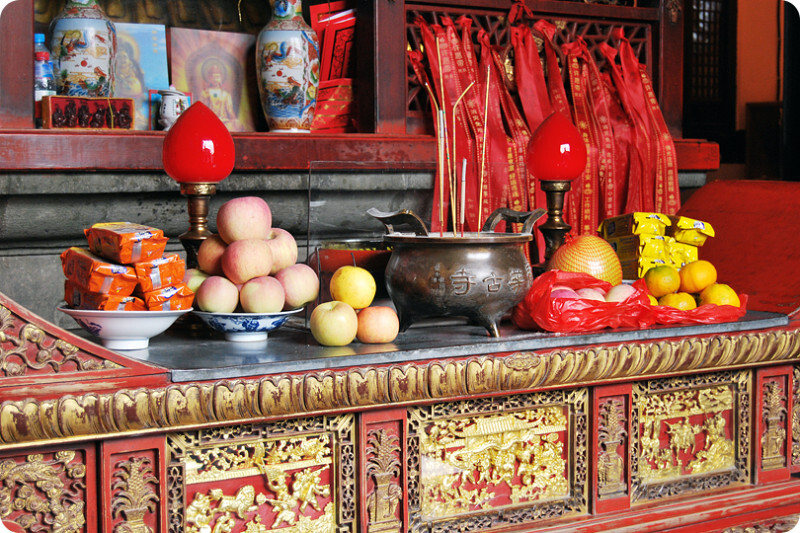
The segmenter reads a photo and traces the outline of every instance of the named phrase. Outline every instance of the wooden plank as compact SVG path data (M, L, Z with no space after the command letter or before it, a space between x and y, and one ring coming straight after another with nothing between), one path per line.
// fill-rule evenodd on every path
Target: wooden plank
M0 74L0 128L34 128L33 92L33 26L31 14L33 10L33 0L15 0L4 7L0 13Z

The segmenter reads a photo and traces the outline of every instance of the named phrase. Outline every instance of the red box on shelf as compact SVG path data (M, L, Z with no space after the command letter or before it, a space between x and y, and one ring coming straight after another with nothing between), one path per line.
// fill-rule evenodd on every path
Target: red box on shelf
M103 97L44 96L42 100L43 129L118 129L129 130L133 128L135 109L133 98Z

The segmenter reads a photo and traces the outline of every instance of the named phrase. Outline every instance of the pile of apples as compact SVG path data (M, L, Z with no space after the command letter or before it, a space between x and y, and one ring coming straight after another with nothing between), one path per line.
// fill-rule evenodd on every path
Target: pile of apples
M259 197L247 196L232 199L221 206L216 217L217 233L205 239L199 248L197 258L198 268L188 269L183 281L195 292L195 305L202 311L220 313L242 312L266 314L301 308L316 299L319 291L319 279L314 269L303 263L297 263L298 249L294 237L286 230L272 226L272 212L266 201Z

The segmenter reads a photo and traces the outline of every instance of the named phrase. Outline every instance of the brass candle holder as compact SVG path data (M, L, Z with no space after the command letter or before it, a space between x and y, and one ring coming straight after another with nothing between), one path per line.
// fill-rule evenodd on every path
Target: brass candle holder
M208 218L210 199L216 192L216 183L180 183L181 194L187 198L187 209L189 217L189 229L178 237L186 252L186 259L187 267L192 268L197 267L197 253L202 242L214 233L208 227Z
M587 149L579 130L574 126L566 116L556 111L546 118L534 132L529 143L527 157L528 169L534 179L539 180L541 189L545 192L548 218L539 228L545 240L544 259L546 263L563 243L565 235L573 228L562 218L566 194L571 190L571 182L585 171L587 157Z

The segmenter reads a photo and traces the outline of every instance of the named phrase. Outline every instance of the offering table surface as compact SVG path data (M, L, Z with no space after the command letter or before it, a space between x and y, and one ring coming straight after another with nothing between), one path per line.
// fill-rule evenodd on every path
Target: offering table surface
M782 314L754 311L733 323L557 335L522 331L503 323L500 338L490 338L484 329L448 320L417 323L390 345L353 344L342 348L319 347L299 320L272 332L266 342L234 343L188 319L152 340L147 351L110 352L81 335L61 330L3 300L5 332L1 345L6 374L0 382L0 460L9 468L0 474L9 498L48 501L52 508L81 502L87 510L71 518L74 531L116 531L115 526L130 522L164 532L203 531L202 524L229 524L232 531L321 531L724 531L735 533L756 525L763 531L787 531L800 510L800 416L800 321ZM48 516L30 506L11 507L2 518L15 532ZM20 474L35 471L66 488L59 500ZM8 374L21 350L35 351L28 368ZM153 502L134 517L133 487ZM45 349L58 372L33 370ZM68 368L70 357L83 361L79 370ZM38 327L47 338L26 333Z

